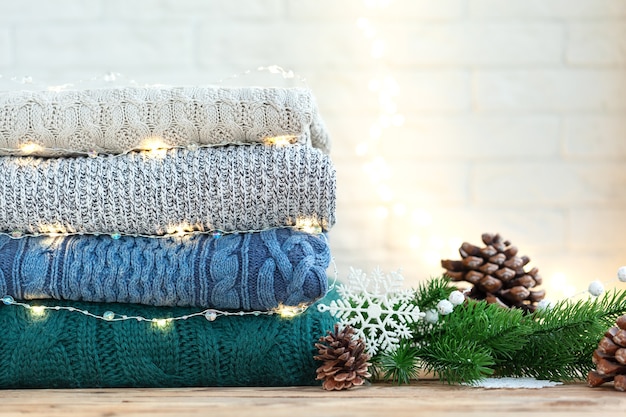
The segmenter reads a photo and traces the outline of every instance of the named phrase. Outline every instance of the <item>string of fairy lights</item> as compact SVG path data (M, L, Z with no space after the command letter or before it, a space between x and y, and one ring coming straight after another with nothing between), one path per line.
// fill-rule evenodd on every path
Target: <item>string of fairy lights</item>
M308 304L293 306L280 305L273 309L265 311L230 311L208 308L178 316L168 317L149 317L121 314L111 310L98 314L85 309L64 305L46 305L35 301L15 300L10 294L0 297L2 305L22 308L29 312L34 321L44 319L49 311L66 311L109 322L137 321L150 324L156 329L167 330L173 322L201 317L211 323L220 317L271 316L276 315L283 319L296 317L307 310ZM28 157L71 153L78 156L93 158L116 158L131 153L138 153L147 158L163 159L168 151L176 149L185 149L190 151L217 146L213 144L201 144L193 143L183 146L168 145L160 137L150 137L143 140L139 146L112 154L101 150L91 149L84 152L60 148L47 148L33 142L25 142L17 149L0 148L4 155ZM44 237L51 238L78 235L106 235L116 241L125 236L152 238L178 238L209 234L216 240L226 234L259 232L263 230L230 231L212 230L198 230L189 224L171 225L163 235L127 234L118 232L96 233L70 232L61 225L38 225L39 232L30 233L20 230L0 233L13 239L20 239L28 237ZM25 89L39 88L58 92L78 87L82 88L99 87L122 82L127 86L140 85L134 80L126 79L122 74L112 72L80 81L76 83L53 86L41 85L30 76L18 77L5 77L0 74L0 90ZM306 86L306 79L277 65L272 65L238 73L217 81L217 85L257 72L264 72L292 80L301 85ZM322 225L318 219L307 217L298 217L290 227L294 229L326 239ZM293 135L282 135L263 138L257 143L234 143L239 145L252 146L258 145L279 147L292 145L298 141L300 137ZM335 260L331 258L331 265L334 270L334 276L331 280L331 289L336 284L338 273Z
M265 311L227 311L209 308L183 315L171 317L145 317L137 315L132 315L120 314L110 310L105 311L101 314L95 314L87 310L71 306L59 305L48 306L36 303L32 304L24 301L17 301L11 296L5 295L0 300L5 306L12 306L24 308L35 319L43 319L48 311L64 311L76 313L96 319L108 322L115 322L132 321L150 323L156 328L163 329L167 329L169 325L177 321L190 319L196 317L204 317L207 321L212 322L221 317L235 316L239 317L250 316L267 316L278 315L282 318L286 319L295 317L305 312L309 305L305 304L294 306L279 305L277 308Z

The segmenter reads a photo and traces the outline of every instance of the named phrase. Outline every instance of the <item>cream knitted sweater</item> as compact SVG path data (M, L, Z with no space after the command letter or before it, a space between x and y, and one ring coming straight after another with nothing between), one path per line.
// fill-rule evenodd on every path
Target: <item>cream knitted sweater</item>
M330 146L329 138L318 112L314 98L309 90L304 88L216 87L126 87L75 91L17 91L0 93L0 155L23 155L19 148L27 144L36 144L40 147L30 149L30 155L61 156L79 152L122 153L134 149L143 148L155 139L169 146L242 144L264 142L268 137L283 136L294 136L293 141L310 145L328 153Z

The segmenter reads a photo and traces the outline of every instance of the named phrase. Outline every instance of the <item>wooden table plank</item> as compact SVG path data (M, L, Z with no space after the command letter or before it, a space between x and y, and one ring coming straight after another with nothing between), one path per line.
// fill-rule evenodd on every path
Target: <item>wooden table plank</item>
M339 392L327 392L318 387L256 388L192 388L170 389L91 389L69 390L0 390L0 416L83 416L87 417L138 416L251 416L255 415L280 417L335 416L365 417L374 416L450 416L549 415L553 417L577 415L626 416L626 393L617 392L610 387L591 389L582 384L573 384L541 389L503 389L495 390L458 386L450 386L434 381L419 381L411 385L399 387L380 384Z

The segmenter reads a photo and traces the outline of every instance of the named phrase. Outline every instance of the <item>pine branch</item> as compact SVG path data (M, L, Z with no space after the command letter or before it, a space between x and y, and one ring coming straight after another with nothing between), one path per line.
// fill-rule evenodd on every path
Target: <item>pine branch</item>
M592 354L603 334L619 316L626 313L626 291L613 291L597 299L574 302L564 301L549 310L540 310L528 316L518 309L506 309L482 301L468 300L463 306L457 306L451 314L442 317L433 325L422 320L411 325L412 340L402 342L402 348L390 353L379 355L377 361L383 378L399 384L408 382L415 374L415 364L421 364L425 370L433 372L448 383L471 382L496 373L503 376L525 376L562 381L583 378L592 367ZM446 299L454 289L446 278L436 278L421 284L417 290L415 302L423 310L434 308L441 299Z
M587 372L593 368L592 357L593 352L606 330L614 323L615 319L626 312L626 292L618 292L614 291L593 301L561 302L551 310L539 311L533 315L532 327L523 349L516 353L515 361L500 361L496 371L503 375L528 376L564 381L584 378Z
M452 314L440 318L440 322L428 330L422 327L422 333L416 333L414 340L419 348L418 354L424 363L448 382L469 382L489 374L483 370L479 371L480 366L492 366L489 371L508 376L529 376L563 381L582 378L592 367L592 354L604 332L618 317L626 312L626 292L614 292L592 301L580 301L576 303L564 301L551 310L541 311L529 316L516 309L505 309L483 302L469 301L463 306L456 307ZM476 352L484 355L481 363L477 357L469 365L460 361L471 359ZM450 355L449 351L456 351L457 355Z
M409 383L411 379L417 379L419 371L417 360L418 356L416 347L412 345L409 341L403 340L397 348L390 352L385 352L375 358L375 363L381 368L382 374L382 379L400 385Z
M435 308L438 302L443 299L448 299L450 293L456 289L453 285L450 284L450 278L443 276L445 277L434 278L421 283L419 285L416 290L415 301L421 311L424 311Z
M465 340L449 339L442 338L418 350L418 355L425 370L436 374L443 381L450 383L455 383L463 381L473 381L485 378L493 373L494 360L487 349L473 342Z
M415 341L418 347L418 356L427 368L438 374L442 379L450 383L469 382L493 374L493 368L501 361L511 360L524 345L529 329L526 323L528 319L521 310L510 310L480 301L468 300L465 305L459 306L449 315L440 317L440 322L429 329L423 329L424 333L416 334Z
M442 318L442 327L447 334L456 334L461 336L463 340L474 342L486 348L495 359L506 360L513 358L516 352L520 350L526 343L526 337L530 331L527 318L521 310L504 309L496 305L480 301L468 300L465 305L457 307L453 313Z

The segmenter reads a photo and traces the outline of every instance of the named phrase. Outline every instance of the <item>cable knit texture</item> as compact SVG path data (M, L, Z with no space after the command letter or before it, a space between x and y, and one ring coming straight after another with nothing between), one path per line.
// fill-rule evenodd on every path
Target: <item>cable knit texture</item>
M39 233L61 232L146 234L151 235L175 232L179 226L198 230L247 231L294 225L299 218L308 218L319 222L324 229L329 229L335 221L335 173L330 158L319 150L305 146L277 146L250 145L203 148L194 151L176 149L150 156L143 152L109 157L50 158L0 157L0 230Z
M165 328L160 328L151 323L132 320L117 322L106 322L74 312L60 311L47 311L43 317L33 317L26 309L9 306L0 306L0 388L78 388L101 387L173 387L196 386L272 386L315 385L316 366L314 342L332 328L336 320L329 314L318 312L314 305L304 313L292 319L270 316L220 317L212 323L201 316L172 322ZM53 305L69 305L101 315L108 310L121 314L160 318L185 315L197 311L187 308L154 307L125 304L54 302Z
M289 229L272 229L264 232L226 235L217 239L207 235L158 239L125 237L115 240L108 236L32 237L17 239L0 236L0 295L6 294L18 299L36 299L49 298L80 301L136 303L158 306L192 306L239 310L270 310L282 304L295 306L304 303L310 303L325 295L328 285L326 270L330 261L330 253L324 235L317 236Z
M38 150L37 155L59 156L73 152L121 153L144 146L144 141L157 137L169 146L186 146L192 144L214 145L263 142L267 137L293 135L301 142L328 152L330 148L329 138L310 90L303 88L269 88L181 87L175 88L153 87L128 87L74 91L28 91L6 92L0 94L0 149L1 154L17 154L21 144L34 143L46 149ZM52 151L48 148L59 148L67 151Z

